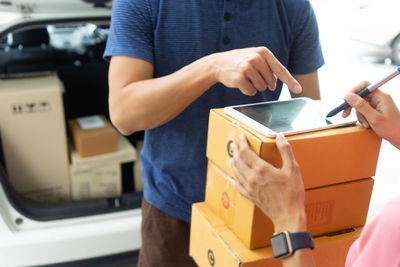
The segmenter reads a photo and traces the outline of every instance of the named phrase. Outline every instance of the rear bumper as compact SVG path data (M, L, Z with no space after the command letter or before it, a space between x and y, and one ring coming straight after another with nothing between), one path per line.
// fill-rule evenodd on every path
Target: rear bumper
M12 231L7 227L0 228L0 257L2 266L27 266L48 264L79 260L96 257L104 256L128 251L140 249L141 245L140 231L141 219L140 209L133 210L103 215L90 216L76 219L66 220L60 222L60 226L54 225L47 227L43 226L36 229L28 230Z

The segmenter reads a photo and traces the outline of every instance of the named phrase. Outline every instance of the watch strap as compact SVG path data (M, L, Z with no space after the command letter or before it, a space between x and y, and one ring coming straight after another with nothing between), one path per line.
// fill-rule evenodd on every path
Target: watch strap
M297 249L306 248L314 249L314 242L313 242L311 234L308 232L292 232L294 233L289 233L293 252L297 250Z

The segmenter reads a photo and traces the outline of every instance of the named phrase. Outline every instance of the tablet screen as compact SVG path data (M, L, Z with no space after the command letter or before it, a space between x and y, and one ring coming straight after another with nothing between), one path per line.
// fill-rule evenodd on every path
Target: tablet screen
M309 129L315 129L324 128L329 125L336 123L344 122L347 120L340 117L339 120L335 117L327 119L326 114L330 111L319 101L307 101L304 97L287 101L279 101L269 102L252 105L241 106L233 107L235 110L277 133L294 132L300 132Z

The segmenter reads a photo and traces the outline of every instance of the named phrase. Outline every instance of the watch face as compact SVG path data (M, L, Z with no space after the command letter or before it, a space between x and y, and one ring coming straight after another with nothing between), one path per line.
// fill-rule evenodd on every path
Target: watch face
M283 233L280 233L271 237L271 243L273 251L274 256L275 258L279 258L287 255L290 253L287 240L285 233L281 232Z

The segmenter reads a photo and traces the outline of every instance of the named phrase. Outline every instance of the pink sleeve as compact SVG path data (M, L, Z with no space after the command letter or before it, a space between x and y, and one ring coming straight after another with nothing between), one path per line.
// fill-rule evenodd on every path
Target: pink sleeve
M400 266L400 197L399 197L389 203L383 208L382 212L371 221L366 224L361 235L353 244L349 250L346 261L346 267L391 266Z

